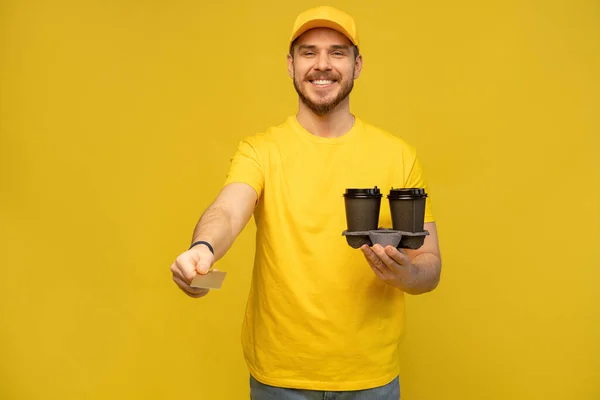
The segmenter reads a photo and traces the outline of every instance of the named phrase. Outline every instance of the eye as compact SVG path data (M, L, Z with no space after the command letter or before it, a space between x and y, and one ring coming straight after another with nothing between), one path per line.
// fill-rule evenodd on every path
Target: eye
M339 57L343 56L344 54L340 51L336 51L332 53L334 56Z
M305 56L310 56L314 55L314 52L310 51L307 51L305 52L304 53Z

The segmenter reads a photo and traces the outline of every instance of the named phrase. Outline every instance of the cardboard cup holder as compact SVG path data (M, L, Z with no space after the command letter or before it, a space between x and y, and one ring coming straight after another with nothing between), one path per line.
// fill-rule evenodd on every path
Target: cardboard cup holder
M384 247L390 245L399 249L411 249L415 250L420 248L423 244L426 236L429 235L429 231L415 232L407 232L384 228L375 230L363 231L343 231L342 235L346 237L346 241L350 247L357 249L366 244L371 247L375 244L379 244Z

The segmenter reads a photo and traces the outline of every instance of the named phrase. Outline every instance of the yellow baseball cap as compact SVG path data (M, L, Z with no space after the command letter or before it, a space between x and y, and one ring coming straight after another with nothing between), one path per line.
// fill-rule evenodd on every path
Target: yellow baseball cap
M321 6L309 9L299 14L295 21L292 34L290 41L290 45L297 38L305 32L314 28L328 28L333 29L345 35L354 45L358 47L358 37L355 23L353 17L342 11L329 6Z

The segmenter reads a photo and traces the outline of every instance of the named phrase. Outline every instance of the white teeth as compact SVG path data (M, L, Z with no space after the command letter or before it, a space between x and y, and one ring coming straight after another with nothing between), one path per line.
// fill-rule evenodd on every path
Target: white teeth
M327 85L333 83L333 81L331 80L316 80L312 83L319 85Z

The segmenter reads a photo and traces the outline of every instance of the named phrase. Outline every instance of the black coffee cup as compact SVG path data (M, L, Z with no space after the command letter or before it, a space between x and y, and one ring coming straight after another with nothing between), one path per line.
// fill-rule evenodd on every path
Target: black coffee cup
M399 231L415 233L424 231L424 223L426 199L427 195L423 188L408 188L394 189L392 188L387 196L389 201L390 210L392 219L393 229Z
M382 195L376 185L374 188L348 188L344 194L347 225L347 231L365 231L378 229L380 209Z

